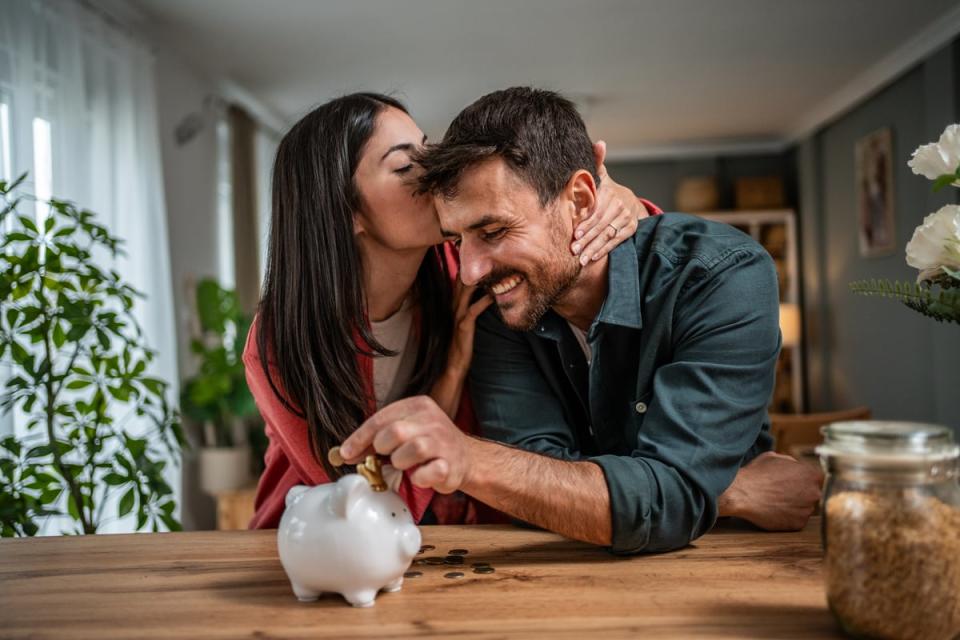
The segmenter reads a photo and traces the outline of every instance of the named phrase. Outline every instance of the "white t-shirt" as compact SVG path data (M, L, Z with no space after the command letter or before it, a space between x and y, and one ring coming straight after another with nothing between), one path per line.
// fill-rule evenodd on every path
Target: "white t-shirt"
M568 321L569 326L577 340L585 356L588 366L592 360L592 350L587 339L587 333Z
M371 328L373 335L380 344L392 351L399 352L394 356L375 356L373 362L373 378L377 409L396 400L400 399L412 375L416 359L417 344L416 333L413 329L414 306L411 298L407 298L399 310L391 316L379 322L371 322Z

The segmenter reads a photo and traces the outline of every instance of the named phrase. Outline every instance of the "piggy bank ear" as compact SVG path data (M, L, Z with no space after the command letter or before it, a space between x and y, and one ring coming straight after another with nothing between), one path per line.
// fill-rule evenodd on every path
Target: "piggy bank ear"
M310 487L303 485L297 485L292 487L291 487L286 495L285 502L287 508L294 504L308 491Z
M370 486L367 480L357 474L350 474L343 477L338 480L330 502L330 507L335 516L342 518L348 518L350 513L357 502L370 491Z

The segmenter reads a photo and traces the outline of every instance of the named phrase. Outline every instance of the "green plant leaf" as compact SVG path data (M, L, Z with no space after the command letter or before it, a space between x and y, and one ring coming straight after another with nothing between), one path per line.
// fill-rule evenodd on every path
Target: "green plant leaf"
M115 486L123 485L129 482L131 480L127 477L114 472L105 474L103 479L108 485Z
M899 300L908 307L924 315L940 322L954 322L960 324L960 289L929 287L913 283L904 283L873 279L868 281L859 281L851 283L850 287L853 292L862 295L877 296Z
M77 504L72 495L68 495L66 500L67 504L67 511L70 517L76 521L80 521L81 519L80 513Z
M177 412L166 403L167 383L145 375L153 355L133 314L135 300L145 296L124 282L118 268L97 262L100 255L122 255L122 241L97 222L95 214L67 202L51 198L48 216L44 220L42 242L33 215L34 198L8 192L15 186L5 182L0 185L0 223L19 222L11 233L0 234L0 323L0 354L15 366L0 394L0 410L18 409L27 414L28 448L16 443L0 449L0 535L34 535L38 530L37 519L60 512L54 506L66 502L63 515L74 520L68 528L76 533L96 532L94 497L104 498L109 487L117 488L124 494L117 506L123 517L137 508L138 528L166 524L159 514L171 516L174 509L157 511L157 502L173 492L163 477L166 461L161 454L185 446ZM138 427L128 432L127 420L118 416L132 416ZM103 385L93 383L94 378L103 378ZM143 426L152 429L144 436Z
M130 487L123 496L120 501L118 509L118 516L122 518L129 514L133 510L135 499L135 492L133 487Z
M29 217L25 215L22 215L18 218L21 225L22 226L35 234L38 234L38 229L34 220Z
M66 341L66 334L63 329L63 328L59 322L54 322L54 328L52 334L52 338L55 345L58 349L63 347Z
M958 180L958 176L955 174L943 174L938 177L934 180L933 189L934 192L937 192L949 185Z

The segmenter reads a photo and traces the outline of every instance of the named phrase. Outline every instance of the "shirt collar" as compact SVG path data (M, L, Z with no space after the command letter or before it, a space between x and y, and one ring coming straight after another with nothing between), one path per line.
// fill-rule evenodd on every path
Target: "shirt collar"
M639 276L637 252L634 240L631 239L614 248L608 256L608 291L599 313L591 325L588 337L592 339L599 324L618 325L638 330L642 329L641 304L639 286ZM566 327L567 321L550 309L532 331L541 337L558 341L570 330Z
M591 327L591 335L598 324L618 325L638 330L642 329L642 322L638 257L635 240L631 238L613 249L608 258L608 292L599 313Z

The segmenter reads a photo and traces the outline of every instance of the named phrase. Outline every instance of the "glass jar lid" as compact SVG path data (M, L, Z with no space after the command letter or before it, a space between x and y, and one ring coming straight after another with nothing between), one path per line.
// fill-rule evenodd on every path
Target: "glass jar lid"
M865 420L830 423L821 428L825 442L815 450L821 457L842 459L846 461L867 463L912 464L941 461L960 457L960 448L955 441L952 430L944 426L912 422L878 421Z

